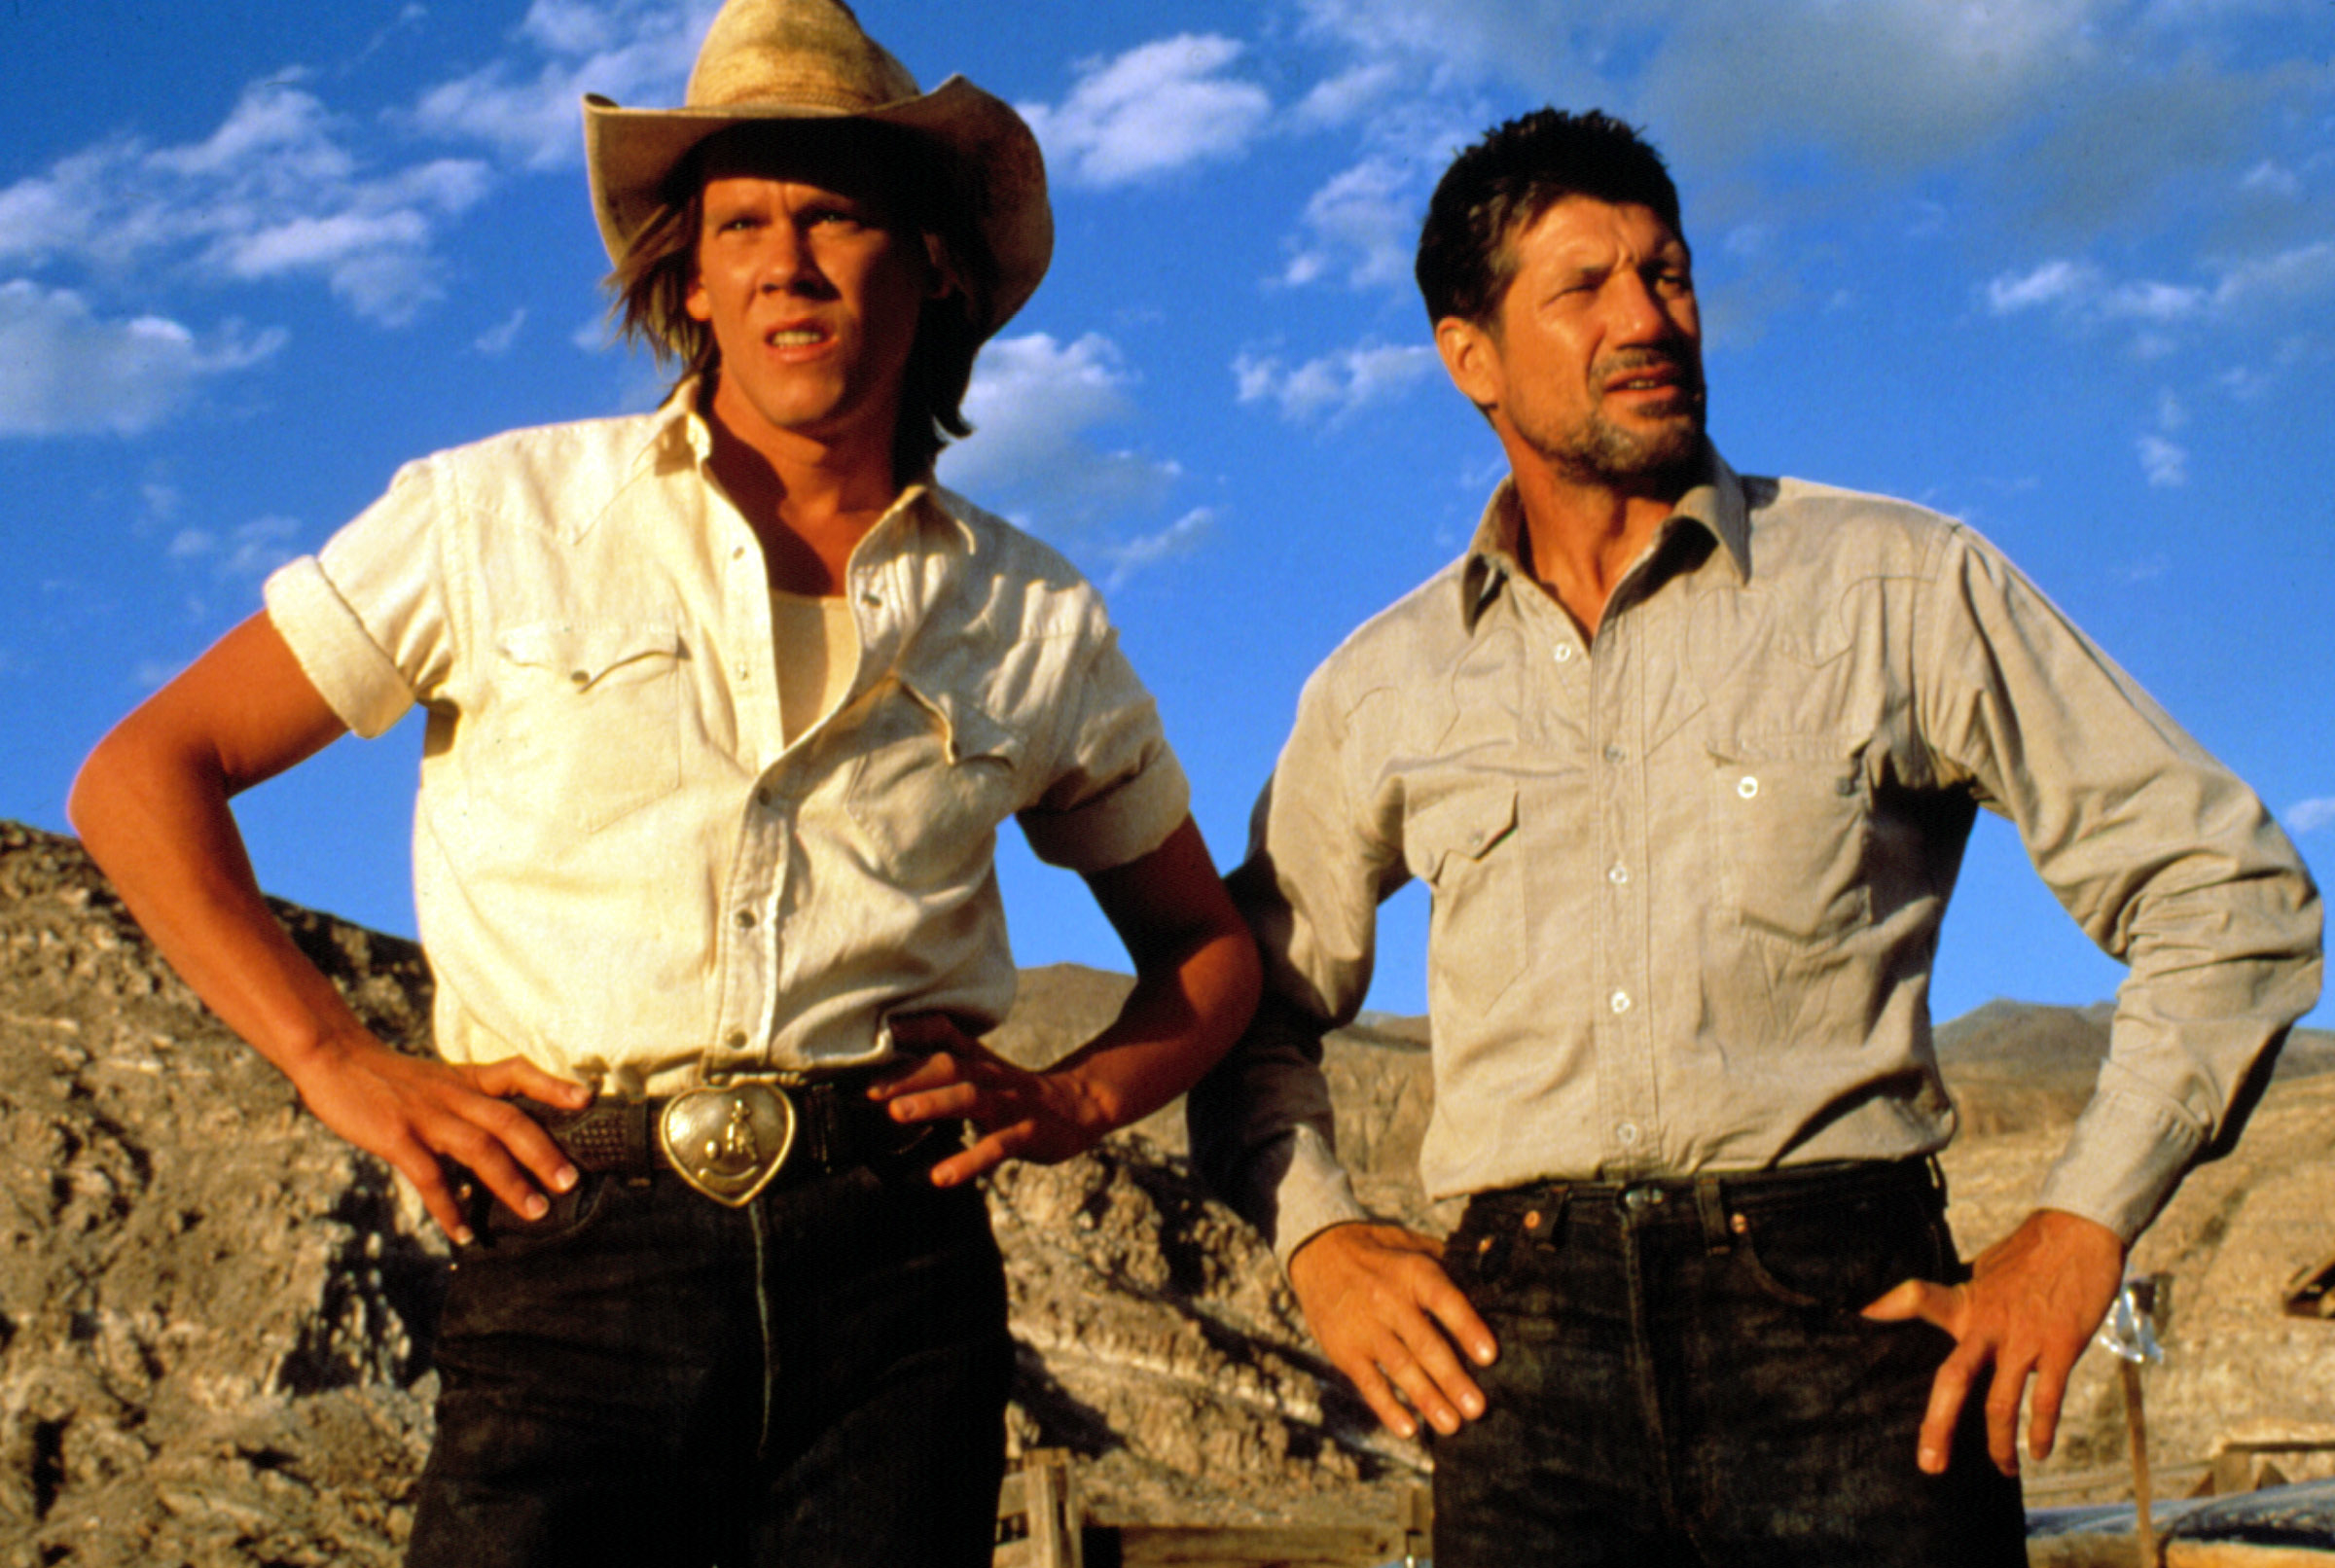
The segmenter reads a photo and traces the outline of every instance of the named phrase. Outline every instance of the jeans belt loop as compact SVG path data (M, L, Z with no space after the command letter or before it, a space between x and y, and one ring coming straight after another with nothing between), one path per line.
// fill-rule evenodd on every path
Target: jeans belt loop
M1704 1175L1694 1179L1694 1198L1707 1253L1714 1256L1725 1254L1732 1249L1733 1237L1729 1226L1723 1184L1717 1176Z

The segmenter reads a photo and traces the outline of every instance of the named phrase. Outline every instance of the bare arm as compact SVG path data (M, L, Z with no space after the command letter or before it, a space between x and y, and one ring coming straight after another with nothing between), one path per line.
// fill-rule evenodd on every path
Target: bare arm
M1259 964L1253 941L1227 895L1197 826L1187 817L1162 845L1130 864L1089 876L1089 885L1134 961L1136 983L1114 1022L1091 1042L1039 1074L999 1058L940 1015L895 1019L894 1034L901 1044L932 1051L920 1064L871 1091L902 1122L969 1118L984 1135L974 1147L934 1167L935 1183L954 1186L1013 1158L1055 1162L1083 1151L1110 1130L1140 1119L1185 1091L1223 1054L1251 1016L1259 990Z
M1919 1440L1918 1464L1933 1475L1947 1469L1953 1433L1974 1379L1991 1367L1993 1375L1986 1402L1990 1454L2006 1476L2019 1473L2018 1416L2031 1375L2028 1452L2039 1461L2051 1453L2068 1375L2119 1289L2126 1249L2114 1232L2093 1221L2063 1211L2039 1208L2013 1232L1975 1259L1970 1283L1952 1287L1920 1280L1905 1281L1864 1309L1864 1316L1882 1321L1923 1320L1952 1334L1958 1343L1937 1373Z
M325 976L300 952L267 908L229 804L231 797L305 760L346 731L264 614L243 623L119 725L91 753L74 786L68 809L83 841L167 960L228 1025L287 1075L310 1109L340 1135L385 1159L413 1181L437 1222L458 1237L467 1232L437 1160L440 1154L460 1160L519 1213L540 1214L545 1202L534 1183L565 1191L576 1173L538 1126L499 1097L521 1092L555 1103L581 1105L590 1095L521 1061L460 1068L402 1055L370 1034Z

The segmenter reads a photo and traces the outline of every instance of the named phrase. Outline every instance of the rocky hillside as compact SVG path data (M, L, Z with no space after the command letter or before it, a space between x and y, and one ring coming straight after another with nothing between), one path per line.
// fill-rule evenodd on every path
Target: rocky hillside
M8 1234L0 1259L0 1568L388 1563L396 1559L430 1422L429 1340L445 1248L391 1179L307 1119L275 1074L224 1033L162 967L71 840L0 823L0 1194ZM991 1185L991 1206L1009 1258L1021 1369L1011 1440L1073 1448L1097 1515L1121 1520L1332 1522L1395 1512L1397 1492L1424 1471L1420 1453L1376 1434L1354 1398L1323 1373L1270 1258L1252 1233L1189 1180L1172 1113L1062 1166L1010 1168ZM2141 1265L2175 1272L2166 1366L2149 1373L2160 1455L2187 1456L2244 1416L2292 1423L2335 1415L2335 1324L2278 1317L2278 1287L2335 1247L2335 1076L2300 1075L2275 1085L2238 1155L2196 1177L2141 1251ZM1971 1136L1952 1157L1957 1232L1977 1243L2011 1223L2055 1146L2102 1026L2092 1014L2016 1008L1946 1035ZM1328 1062L1366 1194L1384 1209L1435 1224L1409 1170L1430 1103L1421 1025L1381 1018L1333 1040ZM284 906L286 923L382 1036L419 1050L426 1040L428 975L413 945ZM1066 968L1027 972L1022 1005L997 1043L1021 1060L1044 1061L1092 1031L1124 995L1125 979ZM2111 1370L2083 1369L2065 1468L2109 1464L2122 1450ZM2335 1057L2322 1038L2296 1054L2304 1066Z

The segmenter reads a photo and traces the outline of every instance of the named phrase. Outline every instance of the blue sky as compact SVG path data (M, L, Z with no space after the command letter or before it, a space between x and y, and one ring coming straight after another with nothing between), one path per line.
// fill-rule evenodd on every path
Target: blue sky
M1900 494L1964 517L1994 538L2211 749L2255 784L2321 873L2335 850L2335 560L2323 466L2335 408L2335 9L2324 0L1642 0L1626 8L1545 0L1171 0L1140 6L864 0L860 16L927 86L958 70L1025 110L1049 153L1060 240L1050 281L985 355L968 409L982 432L944 459L943 478L1055 542L1102 584L1194 779L1200 823L1229 864L1306 674L1347 629L1457 552L1500 466L1491 435L1441 377L1408 271L1419 211L1448 156L1488 125L1541 102L1606 107L1647 126L1679 177L1705 308L1714 438L1736 466ZM15 568L0 586L0 814L57 829L73 767L109 723L254 607L267 569L320 543L413 455L505 428L646 407L660 391L652 365L608 344L578 147L577 94L675 103L710 7L699 0L246 1L3 0L0 50L14 63L0 106L0 497ZM405 843L419 732L411 723L378 743L348 742L245 800L243 820L271 891L410 933ZM2012 833L1990 820L1973 848L1937 980L1940 1017L1998 996L2088 1003L2117 982L2027 871ZM1076 880L1035 867L1015 843L1005 865L1019 957L1124 965ZM1375 1006L1422 1012L1422 900L1414 889L1391 909Z

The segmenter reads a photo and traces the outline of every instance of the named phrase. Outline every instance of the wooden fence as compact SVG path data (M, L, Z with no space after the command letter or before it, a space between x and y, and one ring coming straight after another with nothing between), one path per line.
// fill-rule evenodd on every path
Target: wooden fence
M1400 1520L1335 1526L1268 1526L1246 1527L1099 1524L1087 1520L1071 1462L1062 1450L1037 1450L1025 1456L1022 1468L1008 1476L1001 1494L995 1568L1378 1568L1385 1563L1425 1562L1429 1550L1431 1504L1428 1488L1418 1486L1407 1495Z

